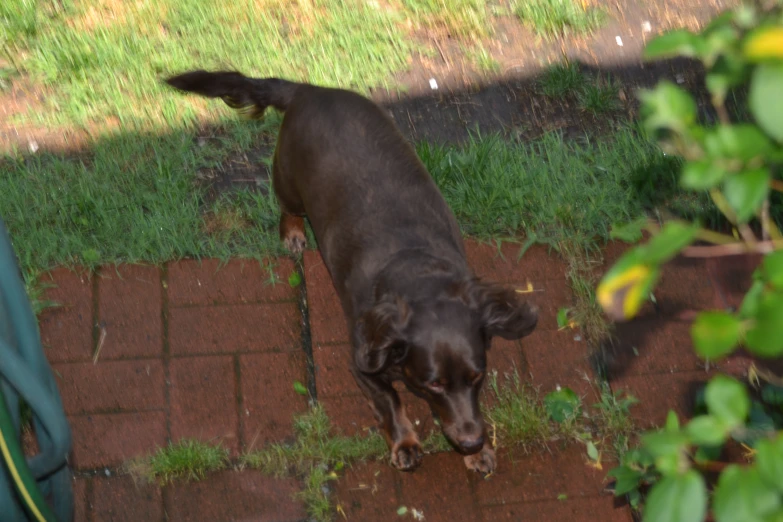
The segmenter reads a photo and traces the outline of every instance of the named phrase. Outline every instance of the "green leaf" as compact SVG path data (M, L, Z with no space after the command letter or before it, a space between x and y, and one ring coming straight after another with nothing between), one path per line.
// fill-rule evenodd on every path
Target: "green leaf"
M562 494L562 493L557 496L557 500L562 501L564 501L568 499L568 495L566 494Z
M689 470L681 475L666 477L652 487L646 503L643 515L643 522L702 522L706 514L707 506L707 493L704 478L694 470Z
M706 134L704 140L705 150L709 157L735 159L746 163L756 158L763 157L773 150L773 143L753 124L737 124L735 125L721 125Z
M90 248L82 251L82 257L84 262L89 265L95 264L100 261L100 254L96 249Z
M726 199L735 212L739 223L745 223L756 214L769 192L770 172L765 168L760 168L743 171L727 178L724 184L724 191Z
M781 335L781 325L783 325L783 293L767 292L760 297L756 309L755 322L748 330L745 336L745 344L752 353L764 357L775 357L783 355L783 335Z
M723 25L721 26L714 26L705 32L702 58L705 64L708 68L713 67L719 57L738 53L737 45L738 43L738 33L731 25Z
M587 453L589 458L594 461L598 461L599 457L599 454L597 449L595 445L592 441L588 441L587 444Z
M764 402L772 406L783 406L783 387L770 384L766 384L762 389L762 393L761 397Z
M751 81L749 97L749 105L754 118L760 127L768 134L779 142L783 142L783 98L780 93L783 82L783 63L761 64L754 70Z
M696 445L712 446L720 444L724 442L727 436L727 432L724 424L714 417L709 415L704 415L693 418L686 427L686 432L690 437L692 443Z
M676 221L672 221L666 223L661 229L659 233L654 236L644 248L644 255L646 263L659 264L667 262L677 255L683 248L687 246L695 239L699 229L699 225L689 223L687 224Z
M690 161L685 164L682 171L680 180L682 187L695 190L706 190L712 188L722 181L728 174L726 170L714 163L706 159L702 160Z
M297 381L293 382L293 387L296 393L297 393L304 396L308 395L308 393L307 389L301 382Z
M301 277L298 272L293 272L289 275L288 279L289 285L293 288L294 288L298 287L301 283Z
M759 441L756 447L757 452L756 457L757 468L761 477L769 486L776 487L779 491L783 491L783 435L778 435L776 439Z
M400 506L397 510L397 515L399 516L403 516L407 514L408 512L408 508L405 506Z
M641 114L646 128L651 131L666 129L682 133L686 133L689 127L695 123L697 112L696 104L689 93L669 81L664 80L659 82L653 90L644 90L640 92L640 98L642 102Z
M688 439L687 435L681 432L673 432L659 431L646 434L642 436L642 441L644 446L654 458L671 455L679 456L682 451L688 445Z
M699 57L704 49L704 42L700 35L695 34L689 31L683 29L668 32L653 39L647 44L644 50L643 55L645 59L659 59L677 56L694 57Z
M569 309L564 307L558 310L557 317L557 322L558 328L565 328L568 324L568 317Z
M610 231L610 239L618 239L627 243L636 243L642 239L642 231L648 223L648 219L643 216L623 225L613 224Z
M765 284L762 280L755 280L743 299L742 303L738 312L738 316L742 319L747 319L756 316L758 308L758 306L764 292Z
M544 405L548 415L557 422L562 422L575 416L579 410L580 404L580 400L576 393L569 388L565 387L547 394L544 400Z
M763 256L762 267L765 280L774 287L779 290L783 289L783 250L779 250Z
M607 476L616 479L614 491L614 496L619 496L624 495L637 488L638 488L640 481L645 474L626 466L619 466L609 471Z
M707 385L705 391L705 399L711 415L725 425L727 429L732 429L744 423L750 410L750 400L744 387L739 381L724 375L717 375Z
M698 315L691 329L691 334L696 352L703 357L712 360L718 360L728 355L739 342L742 329L741 322L734 316L725 312L716 311L714 312L703 312Z
M739 85L745 81L747 74L747 68L744 62L738 57L733 54L726 54L717 58L713 68L707 72L705 80L706 85L713 98L720 103L723 103L730 89Z
M679 420L675 411L673 410L669 410L666 420L665 424L664 431L671 433L679 432L680 428Z
M722 472L714 493L713 506L713 511L718 522L764 522L764 518L780 507L780 497L776 491L765 484L760 475L758 469L752 468L744 469L736 465L730 465Z

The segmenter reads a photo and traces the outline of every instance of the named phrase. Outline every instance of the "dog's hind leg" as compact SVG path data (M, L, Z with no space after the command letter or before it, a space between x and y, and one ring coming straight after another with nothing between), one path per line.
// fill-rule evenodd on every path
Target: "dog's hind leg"
M280 238L287 250L296 256L301 255L307 244L304 223L304 206L290 176L284 175L278 153L276 149L273 165L273 186L281 211L279 230Z
M304 217L293 215L282 210L279 229L280 233L280 238L283 244L288 251L297 256L302 254L306 246L306 236L304 226Z

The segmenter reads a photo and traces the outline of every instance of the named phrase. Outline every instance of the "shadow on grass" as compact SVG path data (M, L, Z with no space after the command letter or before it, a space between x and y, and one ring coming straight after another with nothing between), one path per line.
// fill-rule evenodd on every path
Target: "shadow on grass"
M702 197L681 195L676 186L677 160L666 157L637 131L628 118L637 112L633 89L652 85L662 77L695 77L692 63L680 60L600 71L581 67L588 80L595 76L619 78L626 93L623 108L597 117L580 110L573 94L555 100L539 94L540 78L508 78L464 92L444 92L383 102L404 134L419 145L417 150L443 191L467 234L485 238L533 236L546 243L567 240L586 242L608 237L612 223L627 221L658 206L667 205L678 215L697 215L705 210ZM282 253L277 237L278 210L269 183L268 166L280 117L271 110L262 122L242 121L227 109L225 120L211 127L173 129L163 134L124 132L98 137L85 149L65 152L42 149L34 154L15 154L0 160L0 213L10 232L23 269L32 274L59 265L95 265L114 262L159 262L185 257L263 257Z

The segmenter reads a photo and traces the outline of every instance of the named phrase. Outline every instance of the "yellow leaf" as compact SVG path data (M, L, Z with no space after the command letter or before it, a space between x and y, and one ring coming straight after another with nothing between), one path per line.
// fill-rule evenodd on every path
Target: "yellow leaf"
M517 289L516 292L519 293L531 293L535 291L533 285L528 280L527 285L525 290L523 290Z
M629 319L637 314L645 297L644 293L650 280L654 275L652 267L642 264L636 264L618 275L602 281L597 288L597 300L606 312L614 319Z
M762 60L770 58L783 58L783 27L775 27L762 28L749 36L744 45L744 53L747 58L753 60Z

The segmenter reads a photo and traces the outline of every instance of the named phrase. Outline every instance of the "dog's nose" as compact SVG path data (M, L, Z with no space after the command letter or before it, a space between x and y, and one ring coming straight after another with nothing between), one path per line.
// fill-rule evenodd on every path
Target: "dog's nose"
M478 452L482 448L484 444L484 439L482 435L477 438L473 439L463 439L458 441L461 449L466 453L470 454Z

